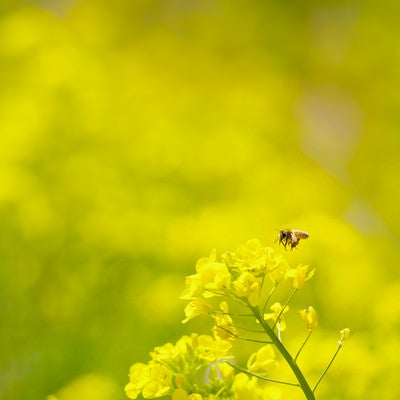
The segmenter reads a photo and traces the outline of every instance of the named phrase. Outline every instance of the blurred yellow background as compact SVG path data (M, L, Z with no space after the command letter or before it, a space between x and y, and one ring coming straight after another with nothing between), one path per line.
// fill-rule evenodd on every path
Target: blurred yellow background
M0 346L0 398L5 400L58 398L62 400L123 399L129 366L136 361L146 361L148 352L156 345L175 340L195 327L181 325L184 304L177 299L198 258L209 254L214 246L221 253L255 237L272 246L280 228L297 228L307 230L311 237L295 251L286 253L289 263L303 262L317 267L317 273L292 308L313 304L319 314L320 328L307 346L317 349L307 362L321 371L336 346L339 328L350 327L353 334L317 392L324 399L399 399L398 381L400 342L400 286L398 270L400 169L400 107L399 6L392 2L293 2L210 0L66 0L18 1L3 1L0 12Z

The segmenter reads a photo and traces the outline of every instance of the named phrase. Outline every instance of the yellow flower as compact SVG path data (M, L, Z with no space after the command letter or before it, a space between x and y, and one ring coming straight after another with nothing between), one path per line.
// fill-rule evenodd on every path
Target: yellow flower
M163 345L155 347L153 352L149 353L154 361L163 362L167 362L171 361L177 357L178 353L178 352L175 346L171 343L167 343Z
M130 368L129 381L124 390L129 398L134 399L141 395L145 399L152 399L166 396L174 400L202 400L202 396L198 392L203 393L203 385L207 386L208 382L194 380L194 377L204 376L205 371L222 385L232 382L233 368L225 363L225 360L233 357L229 354L232 346L228 340L215 339L211 336L193 334L189 336L183 336L174 345L169 343L156 347L151 354L152 359L148 364L136 363ZM205 393L211 388L206 388Z
M180 388L175 390L172 396L172 400L187 400L188 398L187 392L184 389Z
M172 400L203 400L203 398L201 394L195 393L188 395L186 391L182 389L178 389L174 391L172 398Z
M137 397L149 380L149 366L145 364L141 363L136 363L131 366L129 374L130 381L125 387L125 391L127 396L131 399L136 399Z
M188 396L188 400L203 400L203 398L201 394L195 393L193 393Z
M208 335L200 335L198 338L198 345L199 357L204 360L210 363L221 359L232 358L228 353L232 346L230 342L226 340L220 339L215 340L215 339Z
M228 303L224 301L220 303L221 313L216 312L212 314L213 319L215 320L215 324L213 328L213 332L215 336L224 339L231 340L238 335L238 330L234 327L232 317L227 313L229 312Z
M283 309L282 305L278 302L275 303L270 306L270 310L273 312L271 313L264 314L264 320L268 320L271 319L275 323L279 324L279 330L283 332L286 328L286 323L284 319L283 318L283 314L284 314L289 311L289 306L286 306L284 310Z
M233 367L224 361L221 360L220 362L216 362L218 369L220 379L221 379L226 382L227 381L231 381L235 371Z
M249 378L249 376L244 373L240 373L235 376L234 381L232 386L232 390L235 394L235 399L240 400L260 400L261 389L258 385L256 378Z
M141 392L145 399L150 399L164 396L170 392L171 388L171 381L172 377L171 374L167 368L160 364L151 362L147 365L141 363L137 363L132 366L129 373L130 381L125 387L125 391L127 396L132 399L136 399Z
M201 281L204 285L205 292L202 294L206 297L210 297L220 293L217 292L222 292L227 289L230 285L231 277L230 273L227 267L224 263L218 262L206 262L196 266L196 268Z
M233 286L237 295L240 297L245 297L249 302L251 306L255 306L258 304L260 293L260 283L257 279L252 273L246 271L241 273L237 280L233 282Z
M222 292L230 286L231 276L225 262L218 262L216 259L216 252L214 249L208 257L204 257L199 259L196 265L196 274L191 275L186 277L185 288L180 298L189 300L199 296L210 297L217 295L223 294Z
M293 287L299 289L303 287L305 282L306 281L312 278L315 272L315 268L311 269L310 270L308 265L300 265L295 269L290 269L287 273L287 277L292 278L293 278Z
M149 362L150 371L149 369L150 380L145 386L142 391L143 397L148 399L160 397L164 396L169 393L171 389L172 377L171 372L165 367L162 364Z
M344 341L348 339L350 335L350 330L349 328L345 328L340 331L341 338L340 336L340 339L339 344L342 345Z
M288 269L288 265L285 259L281 255L276 253L274 249L269 247L265 250L267 250L267 259L266 263L267 267L266 271L270 279L276 284L283 282L287 278L286 273Z
M266 345L261 347L258 351L254 353L249 357L247 365L248 370L254 373L268 373L272 368L276 366L275 355L274 351L271 345Z
M258 276L261 276L265 274L266 264L266 247L262 245L258 239L252 239L247 241L244 245L239 246L236 252L234 257L235 263L241 271L248 271L253 273Z
M307 329L311 331L312 330L318 326L318 322L317 315L315 309L311 306L310 306L305 309L299 311L301 318L305 321L307 325Z
M201 296L204 290L204 284L199 275L195 274L193 275L187 276L185 279L185 288L180 297L181 299L188 300Z
M204 300L201 298L193 298L195 299L191 300L185 308L184 311L186 317L182 322L182 323L186 323L191 319L203 314L208 314L212 309L210 305Z
M175 347L177 352L180 356L184 358L188 358L193 357L194 351L193 349L197 347L198 345L198 334L194 333L190 335L192 336L188 336L186 335L181 337L176 343Z

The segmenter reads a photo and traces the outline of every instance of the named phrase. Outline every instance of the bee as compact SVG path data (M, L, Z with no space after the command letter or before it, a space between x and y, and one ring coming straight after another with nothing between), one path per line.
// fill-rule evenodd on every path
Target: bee
M307 232L300 230L294 230L286 229L280 231L278 237L279 244L282 244L285 248L286 249L288 245L290 249L295 248L299 243L301 238L302 239L306 239L310 236Z

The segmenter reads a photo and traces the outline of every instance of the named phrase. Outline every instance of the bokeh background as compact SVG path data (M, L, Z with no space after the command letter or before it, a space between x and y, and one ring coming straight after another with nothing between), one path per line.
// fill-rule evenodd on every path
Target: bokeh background
M254 237L273 247L278 230L287 227L307 230L311 237L295 251L286 253L289 263L303 262L317 267L317 274L295 301L293 309L312 303L319 313L320 327L314 334L303 362L313 381L336 349L339 328L350 327L353 333L318 392L323 399L399 399L398 379L400 346L400 290L398 256L400 229L399 197L400 157L400 52L399 5L394 2L291 1L283 2L248 0L56 0L30 1L2 0L0 18L0 399L45 399L52 394L61 400L123 400L129 366L136 361L146 361L150 350L200 326L181 326L184 303L177 299L184 286L184 276L193 272L196 260L215 248L222 253Z

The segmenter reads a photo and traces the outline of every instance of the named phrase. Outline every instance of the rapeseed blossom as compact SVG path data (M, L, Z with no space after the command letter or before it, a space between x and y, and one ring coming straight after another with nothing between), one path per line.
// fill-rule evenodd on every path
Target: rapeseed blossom
M233 320L229 313L229 307L227 301L223 301L219 304L220 312L213 312L212 317L215 322L213 329L214 336L222 339L233 340L238 334L238 330L234 325Z
M208 316L213 320L212 335L193 334L179 339L175 344L169 343L156 347L150 354L151 359L147 364L137 363L131 367L125 391L129 398L135 399L140 395L147 399L163 397L174 400L280 400L280 391L275 385L287 385L301 390L307 400L315 400L314 392L331 365L350 332L344 328L340 333L339 347L316 383L312 388L296 361L318 324L316 310L311 306L300 310L299 314L306 324L307 334L293 357L287 348L280 334L288 328L284 315L290 311L289 304L298 291L314 276L315 270L307 265L290 266L280 253L271 247L263 246L259 240L253 239L238 247L236 251L225 252L219 257L214 249L208 257L201 257L196 265L194 274L187 276L181 298L188 302L184 309L185 319L181 322L186 323L199 316ZM235 348L246 341L257 345L256 351L252 351L246 362L235 360ZM284 362L292 371L297 382L283 381L272 377L273 370ZM289 287L283 283L291 279L292 291L277 302L278 287Z
M264 374L270 372L272 368L274 368L277 364L275 357L275 353L271 345L265 345L260 348L250 356L247 363L247 367L249 371L255 373Z
M198 297L192 299L185 308L184 311L186 318L181 322L185 323L189 321L191 319L196 317L200 315L209 313L212 309L211 306L203 299Z
M307 265L299 265L297 268L293 269L289 269L287 272L287 277L293 278L293 287L297 289L301 289L304 285L306 281L310 280L313 276L315 272L315 269L309 269L311 268Z
M284 331L286 328L286 323L283 317L283 314L288 312L289 310L289 306L284 307L278 302L275 303L270 306L270 310L273 312L264 314L264 319L267 320L271 320L273 321L275 325L279 325L279 327L280 331Z
M318 326L318 322L316 310L311 306L308 307L299 311L299 313L302 319L306 322L307 328L310 331L314 329Z
M203 374L203 379L208 367L220 360L228 360L232 358L230 351L232 346L230 342L222 339L214 339L213 336L192 334L191 336L184 336L178 340L176 344L168 343L156 348L150 353L151 359L147 364L141 363L136 363L131 367L129 375L130 379L124 390L130 399L136 399L140 393L144 398L149 399L157 398L170 395L174 398L185 398L184 393L191 399L197 397L189 396L196 393L200 395L210 390L208 383L201 380L203 388L195 380ZM233 369L226 364L224 364L225 369Z

